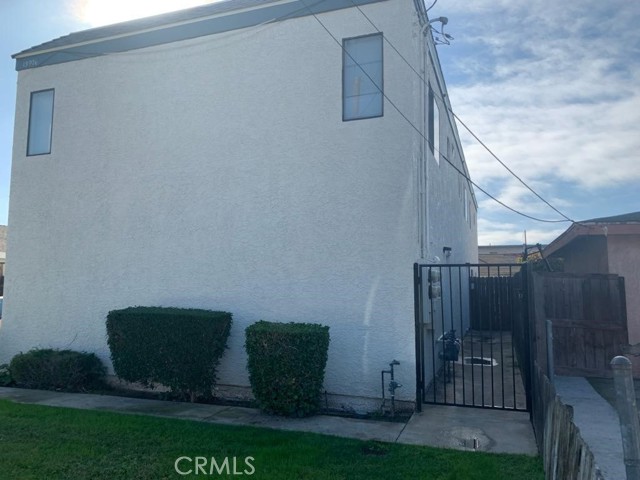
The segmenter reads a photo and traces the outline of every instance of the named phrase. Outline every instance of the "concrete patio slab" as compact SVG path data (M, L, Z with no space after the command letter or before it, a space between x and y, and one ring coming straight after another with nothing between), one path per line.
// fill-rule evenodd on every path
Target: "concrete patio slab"
M471 330L462 339L459 361L448 363L448 368L439 373L435 381L431 383L425 394L425 399L441 404L481 407L504 407L508 409L517 408L523 411L526 407L526 395L522 377L515 353L515 347L511 332ZM489 364L463 364L463 358L490 361L494 362ZM446 371L452 376L448 379L443 378Z
M286 430L310 432L366 440L373 440L389 442L395 442L405 426L405 423L366 420L324 415L320 415L302 419L293 419L271 416L260 413L252 420L251 425Z
M424 405L422 412L414 413L397 441L401 443L427 445L464 450L533 455L538 455L534 434L527 412L523 412L489 409L469 408L453 406Z

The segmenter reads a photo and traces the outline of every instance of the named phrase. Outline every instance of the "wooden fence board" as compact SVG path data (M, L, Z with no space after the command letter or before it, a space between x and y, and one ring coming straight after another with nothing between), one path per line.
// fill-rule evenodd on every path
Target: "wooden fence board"
M475 277L470 280L471 284L471 328L477 330L491 330L510 331L512 327L512 316L514 311L513 298L511 294L515 283L519 281L519 277L505 276L501 277Z
M593 454L582 438L579 429L573 422L573 412L571 408L563 404L557 395L553 386L538 364L534 363L534 380L532 421L539 450L542 456L546 480L603 480L603 475L597 467Z
M615 275L580 275L557 273L535 273L534 278L534 316L536 336L538 341L537 360L543 365L542 356L546 354L546 320L552 320L554 341L553 345L556 373L570 375L603 376L611 376L610 359L623 353L623 349L628 343L624 294L624 279Z

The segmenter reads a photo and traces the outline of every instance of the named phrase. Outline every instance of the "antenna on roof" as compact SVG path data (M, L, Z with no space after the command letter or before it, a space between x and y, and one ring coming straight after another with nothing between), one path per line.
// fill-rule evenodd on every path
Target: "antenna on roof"
M444 32L444 26L448 24L448 17L441 16L436 18L429 21L430 25L436 22L440 22L441 26L439 31L435 31L437 35L434 35L434 40L436 45L443 45L441 44L450 45L450 40L454 40L454 37Z

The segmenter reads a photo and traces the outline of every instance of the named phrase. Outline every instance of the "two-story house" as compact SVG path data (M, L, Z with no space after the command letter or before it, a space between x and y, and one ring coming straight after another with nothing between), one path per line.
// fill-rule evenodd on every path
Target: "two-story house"
M232 332L219 374L221 385L248 387L243 330L256 320L314 322L330 325L331 339L325 384L330 399L358 406L380 396L380 372L392 358L400 361L398 398L415 399L415 362L412 263L442 255L443 245L451 249L451 262L477 262L476 205L423 2L410 0L233 0L74 33L15 54L18 75L4 315L0 338L0 363L35 346L94 351L109 365L104 319L109 310L135 305L156 305L226 310L235 314Z

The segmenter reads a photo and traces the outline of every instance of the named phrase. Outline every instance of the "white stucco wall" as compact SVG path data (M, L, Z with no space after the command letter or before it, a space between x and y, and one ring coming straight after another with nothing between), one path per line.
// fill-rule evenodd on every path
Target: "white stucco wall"
M440 125L439 153L432 154L426 145L427 201L426 250L423 257L426 263L437 263L450 264L478 262L477 228L477 204L473 195L472 185L461 173L468 174L464 161L464 154L453 116L443 73L440 68L437 49L431 41L427 50L425 79L434 91L434 97L439 109ZM449 257L445 257L443 247L451 248ZM454 164L455 169L446 161L444 157ZM440 160L436 161L435 155L440 155ZM465 202L467 206L467 215L465 218Z
M8 257L3 326L0 331L0 362L8 361L15 353L39 346L95 351L107 364L109 357L104 322L108 310L135 305L157 305L227 310L234 314L232 333L220 369L220 383L248 386L243 329L257 320L315 322L330 325L331 340L325 385L329 393L380 397L380 372L393 358L399 360L400 399L414 399L415 387L412 263L419 259L416 174L423 150L421 138L386 101L382 118L342 122L341 97L342 50L311 16L270 25L119 54L27 70L19 73L9 221ZM475 223L465 226L456 174L442 164L430 167L430 232L434 253L444 245L452 246L456 261L474 261L475 243ZM412 0L393 0L361 7L408 59L420 66L419 27ZM386 44L384 48L384 92L418 126L422 121L421 81ZM30 92L55 87L52 154L25 157ZM355 8L320 15L337 39L376 32Z

